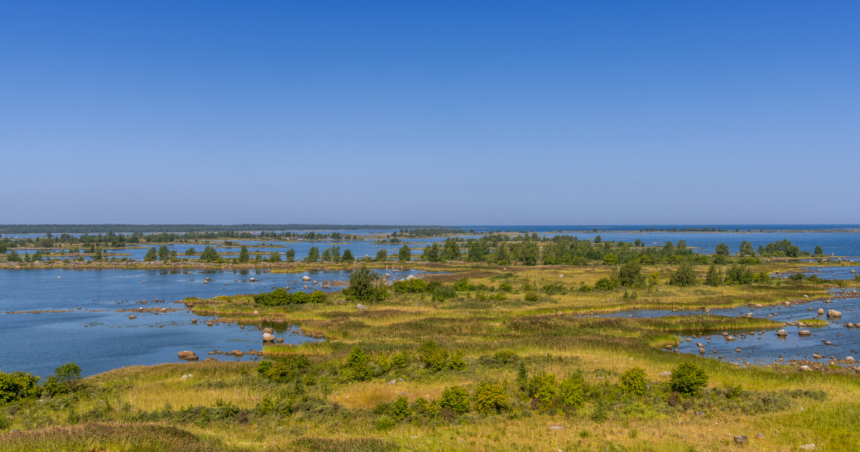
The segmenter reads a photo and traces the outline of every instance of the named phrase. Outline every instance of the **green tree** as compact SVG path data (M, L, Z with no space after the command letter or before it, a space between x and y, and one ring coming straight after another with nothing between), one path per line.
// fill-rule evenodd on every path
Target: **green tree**
M199 259L204 262L217 262L220 258L220 257L214 247L210 246L206 246Z
M276 263L278 263L282 261L280 254L277 252L273 252L270 257L269 260L269 262Z
M511 260L511 254L508 245L502 241L497 247L495 253L494 259L498 264L503 265L508 264Z
M706 285L715 287L722 284L723 280L721 273L717 268L715 264L712 264L709 269L705 281Z
M38 385L40 378L25 372L16 372L8 373L0 372L0 405L21 399L33 399L38 397L40 393L40 389Z
M724 242L716 246L715 254L725 256L730 256L731 254L729 247Z
M435 244L425 246L424 252L422 256L422 259L429 262L439 262L440 260L439 248L437 244L433 243Z
M363 351L356 345L351 351L347 357L348 380L363 381L369 379L371 376L370 369L368 365L369 359Z
M747 241L742 241L739 248L739 255L742 256L753 256L755 255L755 251L751 242Z
M816 246L814 250L814 256L822 256L824 255L823 250L821 246Z
M617 273L613 273L613 275L617 275L617 280L620 285L633 288L638 288L644 286L645 277L641 273L641 265L637 259L630 259L619 268Z
M285 252L285 255L287 262L294 262L295 260L295 251L292 247Z
M320 253L318 248L316 247L311 247L309 250L307 257L304 258L305 262L316 262L321 258Z
M143 260L147 262L151 261L155 261L157 258L157 251L155 247L151 247L147 252Z
M163 262L164 262L168 261L170 252L166 245L162 245L158 250L158 259Z
M455 260L459 258L460 254L460 249L458 244L454 238L449 238L445 241L443 249L442 254L446 260Z
M387 251L384 249L379 249L377 253L374 261L381 262L387 261L388 255Z
M673 272L670 278L670 282L674 285L682 287L688 286L692 286L696 284L696 276L693 265L690 261L684 260L679 265L675 272Z
M479 262L485 260L486 255L487 251L485 247L483 242L479 240L473 240L467 244L468 254L467 260L471 262Z
M193 256L196 252L194 248L195 247L191 247L185 251L184 254L187 256Z
M341 256L341 261L344 262L351 263L355 261L354 257L349 249L346 249L344 252L342 258Z
M606 254L603 259L604 266L605 265L610 265L610 266L619 264L618 263L618 257L613 254Z
M239 263L248 263L250 260L250 258L247 246L242 245L239 255L238 260Z
M379 285L380 276L363 265L361 267L350 274L350 286L343 290L344 294L351 300L363 302L374 302L381 301L387 298L388 293L385 288Z
M400 249L398 253L398 260L401 262L406 262L411 260L411 251L408 245L403 245Z
M533 241L528 241L522 244L521 255L521 259L524 265L531 266L537 265L538 261L540 257L540 252L539 247L537 243Z

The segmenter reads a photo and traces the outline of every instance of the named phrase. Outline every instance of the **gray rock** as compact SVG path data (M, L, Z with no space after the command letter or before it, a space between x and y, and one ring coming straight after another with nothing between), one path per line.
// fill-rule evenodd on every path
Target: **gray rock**
M672 374L671 372L665 371L664 372L660 372L659 377L664 378L670 378Z
M739 435L734 437L734 442L737 444L747 444L749 443L748 438L744 435Z
M812 450L816 450L816 446L813 444L812 443L808 444L799 446L799 449L802 450L807 451Z
M357 306L357 309L362 310L367 310L368 308L364 305L359 303Z
M273 342L277 339L276 338L273 334L269 333L264 333L262 336L263 341L266 342Z
M756 434L755 438L758 439L765 439L765 436L761 433L760 432Z
M564 429L564 427L560 425L551 425L547 428L551 431L560 431Z

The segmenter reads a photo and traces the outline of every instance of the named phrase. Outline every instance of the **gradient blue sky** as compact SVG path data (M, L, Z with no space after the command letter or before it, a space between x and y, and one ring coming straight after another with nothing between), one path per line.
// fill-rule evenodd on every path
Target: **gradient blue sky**
M605 224L860 223L857 201L860 179L860 2L727 1L723 2L203 2L6 2L0 5L0 223L218 223Z

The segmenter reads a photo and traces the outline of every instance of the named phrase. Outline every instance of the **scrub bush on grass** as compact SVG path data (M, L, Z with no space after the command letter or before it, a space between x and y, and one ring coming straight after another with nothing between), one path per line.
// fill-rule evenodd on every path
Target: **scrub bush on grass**
M480 413L484 414L497 413L506 409L508 405L507 401L508 397L506 391L500 385L487 382L483 382L478 385L474 395L475 409Z
M648 387L648 383L646 375L642 369L634 367L629 369L622 374L619 380L619 389L624 393L636 396L642 396L646 394Z
M462 414L466 413L470 410L469 397L468 391L464 387L455 386L444 389L438 405L442 408L448 408L457 414Z
M707 384L708 378L704 371L694 364L690 363L682 363L673 370L670 380L670 385L672 390L687 396L696 396Z

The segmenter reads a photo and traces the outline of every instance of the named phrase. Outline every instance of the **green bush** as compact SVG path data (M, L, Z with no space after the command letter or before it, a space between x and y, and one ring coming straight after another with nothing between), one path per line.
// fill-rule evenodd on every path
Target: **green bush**
M6 373L0 372L0 405L21 399L36 398L40 395L41 390L38 384L40 377L34 376L25 372L20 372Z
M466 364L463 358L462 352L460 350L456 350L452 356L449 365L450 369L458 371L462 370L466 368Z
M380 275L370 270L364 265L350 274L350 286L342 290L344 294L350 300L369 303L383 301L388 297L388 291L379 283Z
M531 397L538 400L543 404L548 406L553 404L559 392L559 389L556 380L556 375L542 372L531 377L528 384L528 392Z
M425 367L436 371L442 370L448 367L449 352L446 348L438 346L435 342L429 341L422 345L419 351L421 360Z
M538 300L538 294L534 292L529 292L525 294L525 301L528 301L533 302Z
M422 293L427 292L427 283L423 279L413 278L415 279L394 282L393 288L396 293Z
M575 408L582 406L585 400L585 395L586 383L581 373L580 372L576 372L563 380L560 385L560 393L561 403L565 406Z
M620 377L618 386L621 391L627 394L638 396L642 396L646 394L648 387L647 377L643 369L635 367L627 370Z
M469 394L467 390L458 386L453 387L448 387L443 392L438 405L442 408L450 408L455 414L463 414L469 411L470 407L469 400Z
M346 364L342 374L349 381L363 381L369 379L371 376L370 369L368 365L369 359L365 353L357 346L352 349L347 357Z
M261 361L257 367L257 372L274 381L285 383L297 380L305 370L311 367L311 363L305 355L289 355L291 356L281 357L273 361Z
M514 351L506 349L500 349L494 353L494 358L504 364L508 364L513 362L519 359L517 355Z
M412 414L412 410L410 409L408 399L404 396L399 396L391 406L391 414L394 419L398 421L410 416Z
M595 284L594 288L598 290L607 291L613 291L616 287L616 283L608 278L600 278Z
M504 292L511 292L514 290L513 289L512 285L506 282L504 282L499 285L499 291Z
M690 363L682 363L673 370L670 380L670 387L675 391L685 395L694 395L698 394L700 390L706 386L708 381L708 377L704 371L694 364Z
M499 385L493 383L483 382L478 385L474 395L475 408L479 413L486 414L501 412L507 408L507 394L503 388Z

